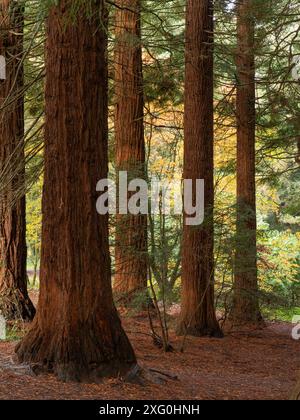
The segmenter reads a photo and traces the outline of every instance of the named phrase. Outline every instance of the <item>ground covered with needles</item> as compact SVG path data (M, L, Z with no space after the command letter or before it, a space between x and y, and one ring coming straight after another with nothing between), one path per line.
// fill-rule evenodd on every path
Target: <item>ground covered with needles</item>
M159 372L153 381L147 381L142 385L125 383L117 379L104 380L102 384L96 385L58 382L53 376L35 376L26 367L16 365L12 358L16 341L0 342L0 399L83 399L104 400L108 399L127 400L133 399L176 400L184 399L193 400L238 400L288 400L296 383L300 367L300 343L291 338L292 324L274 323L261 330L232 332L227 333L224 340L204 338L187 338L184 353L179 351L182 344L182 338L178 338L171 329L170 336L175 352L165 353L154 345L149 330L149 322L146 313L124 318L123 323L136 352L141 367Z

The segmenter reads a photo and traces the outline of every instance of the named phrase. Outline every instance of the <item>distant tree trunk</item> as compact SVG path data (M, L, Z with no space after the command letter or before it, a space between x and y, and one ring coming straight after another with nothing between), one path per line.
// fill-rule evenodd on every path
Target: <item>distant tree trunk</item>
M35 364L41 369L53 372L63 381L97 381L99 377L124 375L136 364L134 352L124 331L114 305L112 295L108 232L108 217L96 215L96 185L99 180L107 178L108 168L107 89L107 40L106 29L107 15L103 0L92 1L88 10L83 4L76 17L70 16L72 0L62 0L50 9L47 23L46 72L45 171L44 175L42 239L40 288L40 297L37 315L31 329L16 349L19 361Z
M238 49L236 62L237 66L237 156L237 237L235 267L234 298L231 319L234 324L257 324L263 322L259 307L258 288L257 255L257 246L256 231L257 227L256 214L255 154L256 114L255 102L256 98L255 87L255 57L254 53L255 37L255 22L253 16L253 0L241 0L237 7L237 19Z
M116 4L120 7L116 9L115 30L116 38L115 61L115 131L116 165L117 171L127 171L129 180L136 178L146 179L145 156L144 125L143 115L144 107L142 62L140 0L117 0ZM115 292L128 299L132 298L136 292L145 292L147 287L147 215L118 215L117 219L115 253L116 271L114 286Z
M186 333L196 336L212 336L221 337L222 333L216 318L214 303L214 240L213 217L214 195L213 162L214 158L213 145L213 123L214 119L213 100L213 1L187 0L186 21L186 56L185 111L184 179L193 179L195 188L196 179L205 179L205 202L206 218L203 226L184 226L184 231L182 255L182 312L178 331L181 335Z
M0 53L6 57L6 80L0 81L0 168L1 178L0 217L0 311L7 320L22 319L26 321L31 321L35 314L35 309L28 295L26 265L27 256L26 239L25 198L25 178L24 135L24 108L23 85L23 67L22 63L23 45L23 10L16 2L0 0Z

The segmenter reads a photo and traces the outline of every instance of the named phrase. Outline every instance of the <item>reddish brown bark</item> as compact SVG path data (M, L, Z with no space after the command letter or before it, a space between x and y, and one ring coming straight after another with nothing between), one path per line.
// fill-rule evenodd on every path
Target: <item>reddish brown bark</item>
M146 170L145 165L144 123L143 119L144 105L142 59L140 12L140 0L119 0L115 3L120 7L116 10L115 27L116 40L115 59L115 140L116 154L116 165L117 171L127 171L129 180L135 178L145 179ZM147 215L118 215L117 220L115 252L116 270L114 285L115 292L128 299L134 296L136 292L145 292L147 287Z
M96 214L96 185L99 180L107 177L108 168L107 113L107 37L105 28L106 14L103 0L94 1L88 14L83 5L74 22L69 15L72 0L64 0L57 6L51 8L47 22L46 75L45 169L44 178L40 301L36 318L31 329L16 350L19 360L53 372L62 380L97 381L99 377L123 375L136 364L134 352L124 331L114 305L112 296L110 262L108 238L108 217Z
M24 112L22 55L23 51L23 17L22 8L14 2L1 0L0 5L0 54L6 57L6 79L0 82L0 167L1 179L0 216L0 311L7 320L22 319L28 321L33 319L35 312L34 307L28 296L26 265L27 256L26 239L25 202L25 162L23 141L24 137Z
M214 244L213 214L214 196L213 163L213 27L213 1L187 0L186 21L186 50L185 113L184 178L193 180L195 185L196 179L205 179L205 201L206 219L202 226L194 227L185 225L184 230L182 259L182 309L179 332L197 336L223 336L216 318L214 304L214 256L213 252Z
M259 307L258 290L257 255L257 246L256 231L257 227L256 214L255 154L256 114L255 102L256 98L255 87L255 55L254 51L255 35L255 24L253 16L253 0L241 0L237 7L237 20L238 48L236 64L237 68L237 103L236 107L237 121L237 234L233 307L231 314L231 319L234 324L256 324L262 321Z

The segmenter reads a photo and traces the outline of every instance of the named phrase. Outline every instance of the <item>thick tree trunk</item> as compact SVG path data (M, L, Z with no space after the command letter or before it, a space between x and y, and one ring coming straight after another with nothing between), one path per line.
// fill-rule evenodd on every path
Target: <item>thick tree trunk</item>
M256 117L255 102L256 98L255 87L255 65L254 44L255 24L253 16L253 7L252 0L241 0L237 7L237 31L238 35L237 72L237 151L237 235L235 268L234 297L231 320L234 324L257 324L263 322L259 307L257 266L256 217L256 194L255 171L255 149Z
M23 140L24 136L24 112L22 55L23 51L23 9L13 1L0 0L0 53L6 57L6 79L0 82L0 169L2 185L0 189L0 311L7 320L22 319L26 321L32 320L35 314L35 309L29 298L27 290L27 283L26 262L27 258L26 237L25 202L25 161Z
M140 10L140 0L117 0L118 9L116 11L115 27L116 38L115 61L115 131L116 165L117 171L127 171L129 180L135 178L146 179L145 156L144 127L143 115L144 109L141 37ZM117 219L115 253L116 271L114 286L115 292L127 299L133 298L137 291L141 293L146 292L147 284L147 215L118 215Z
M107 177L108 170L107 111L107 39L105 25L107 18L103 0L94 1L87 11L84 5L79 10L76 21L69 14L72 0L61 0L59 6L51 7L47 23L46 76L45 169L44 177L42 241L40 297L37 315L30 331L16 349L19 361L35 364L40 368L55 373L61 380L97 381L99 377L123 375L136 364L134 352L122 327L112 297L107 217L96 215L96 185L99 180Z
M216 318L214 303L214 240L213 217L214 195L213 162L213 123L214 119L213 104L213 1L187 0L186 35L185 127L184 166L184 179L193 179L195 188L196 179L205 179L205 203L206 217L203 225L195 227L185 225L184 230L182 259L182 313L178 332L182 335L186 333L197 336L223 336Z

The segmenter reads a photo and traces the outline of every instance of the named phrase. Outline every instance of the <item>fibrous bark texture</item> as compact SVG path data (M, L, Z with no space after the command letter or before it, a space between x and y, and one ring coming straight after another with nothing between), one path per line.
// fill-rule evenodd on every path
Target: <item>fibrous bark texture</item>
M257 227L256 214L255 154L256 112L255 102L256 98L255 87L255 55L254 51L255 39L255 23L253 15L253 0L243 0L238 3L237 10L238 49L236 62L237 68L237 103L236 107L237 121L237 233L235 267L234 292L233 306L230 318L233 324L258 324L262 322L262 318L259 307L257 260L257 246L256 231Z
M184 230L182 258L182 307L181 318L178 330L180 334L188 334L196 336L223 336L216 318L214 303L214 240L213 217L214 195L213 164L214 155L213 150L213 1L187 0L186 19L186 59L185 94L184 179L193 179L195 188L196 179L205 179L205 221L203 225L194 227L185 225Z
M140 0L117 0L115 23L116 46L115 53L115 133L116 167L117 171L128 171L128 181L136 178L145 179L146 175L144 129L144 122L143 118L144 106L142 60ZM137 293L145 293L147 288L147 215L119 215L117 217L115 253L116 272L114 282L114 291L126 300L130 300Z
M35 309L29 298L27 290L27 282L26 263L27 257L26 236L25 199L25 167L24 144L24 108L23 85L23 11L21 6L14 1L2 1L0 3L0 54L6 58L6 80L0 80L0 209L0 313L8 320L22 319L26 321L32 320L35 314Z
M107 114L107 43L106 26L107 18L103 0L92 1L87 12L84 4L75 18L70 16L72 0L65 0L50 9L47 22L46 73L45 171L42 209L43 213L40 298L37 315L31 329L16 349L19 361L37 365L41 368L53 372L63 381L96 381L103 376L117 376L125 374L136 364L134 352L124 331L114 305L112 295L107 216L99 216L96 211L96 185L99 180L107 178L108 167Z

